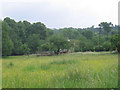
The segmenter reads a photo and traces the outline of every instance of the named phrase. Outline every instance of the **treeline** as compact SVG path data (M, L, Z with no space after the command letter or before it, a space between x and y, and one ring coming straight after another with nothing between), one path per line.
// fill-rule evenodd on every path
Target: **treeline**
M38 22L31 24L30 22L26 21L22 21L16 22L15 20L11 19L8 17L6 17L2 22L2 54L3 56L12 55L16 55L33 54L38 53L42 51L53 51L57 54L59 53L60 49L69 49L70 52L89 51L105 51L114 50L120 46L118 40L119 40L118 35L118 29L117 31L118 26L113 26L113 24L111 23L103 22L98 25L100 27L98 28L94 28L94 26L93 26L89 28L74 28L70 27L70 28L51 29L46 27L43 23L39 22Z

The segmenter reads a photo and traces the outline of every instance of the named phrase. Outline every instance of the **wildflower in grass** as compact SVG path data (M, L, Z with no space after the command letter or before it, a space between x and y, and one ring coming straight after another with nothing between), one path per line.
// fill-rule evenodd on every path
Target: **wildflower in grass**
M68 79L70 79L70 76L68 76Z
M117 76L118 72L117 74L118 69L116 64L117 62L114 63L114 60L115 61L113 56L109 55L108 58L108 60L101 59L101 57L105 57L100 55L100 61L98 57L96 61L96 56L90 56L90 58L93 57L93 60L84 61L80 62L81 58L84 59L83 56L82 56L77 57L79 59L78 63L74 64L67 64L70 62L66 62L66 65L61 65L59 66L54 64L50 66L53 68L47 70L35 68L40 65L38 64L43 64L48 61L47 60L46 57L41 57L39 58L37 56L38 60L38 61L37 62L35 58L34 60L30 58L31 60L23 62L26 63L24 64L21 64L21 67L14 68L19 65L19 61L21 63L20 59L16 61L14 66L11 68L6 68L5 65L6 60L3 60L3 66L5 67L3 73L3 86L4 88L15 87L15 88L20 87L25 87L34 88L35 86L39 88L42 87L48 88L55 87L57 86L58 88L62 87L62 88L66 87L71 88L71 87L76 88L100 88L104 88L108 87L109 88L117 86L117 80L118 80ZM26 72L22 71L21 72L22 65L23 65L23 69L24 67L28 67L31 63L31 66L37 66L31 70L31 68L28 72L28 69ZM52 62L53 58L58 58L60 61L62 56L54 57L50 57ZM101 66L97 64L97 63L101 63ZM75 59L77 58L73 56L71 56ZM39 60L41 58L43 58L43 62L42 60ZM30 64L26 64L28 62L30 62ZM14 84L12 84L12 81L14 81ZM64 66L67 67L69 68L64 68ZM64 58L69 58L68 56ZM31 62L36 62L36 64ZM61 69L59 71L58 67L59 68ZM31 71L36 70L33 72ZM62 67L63 70L61 70ZM84 56L87 57L89 56ZM6 65L8 66L8 64ZM71 60L71 57L70 58ZM110 59L112 60L109 60ZM76 66L77 65L79 66ZM11 74L12 73L14 74Z
M88 74L90 70L88 68Z
M39 72L36 73L39 74Z

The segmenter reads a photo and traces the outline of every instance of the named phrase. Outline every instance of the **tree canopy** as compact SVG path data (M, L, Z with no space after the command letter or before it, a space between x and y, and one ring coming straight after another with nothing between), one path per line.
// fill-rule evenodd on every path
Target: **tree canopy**
M2 22L2 54L3 56L12 55L16 55L33 54L38 53L42 51L54 51L57 55L60 50L68 49L71 52L91 51L102 51L115 50L116 46L118 48L118 52L120 50L119 47L119 40L118 36L119 36L117 28L119 27L117 25L113 26L114 25L110 22L111 23L106 22L102 22L95 28L94 26L85 28L71 28L73 27L66 28L52 29L48 28L42 23L41 22L31 23L27 21L20 21L16 22L16 21L8 17L6 17Z

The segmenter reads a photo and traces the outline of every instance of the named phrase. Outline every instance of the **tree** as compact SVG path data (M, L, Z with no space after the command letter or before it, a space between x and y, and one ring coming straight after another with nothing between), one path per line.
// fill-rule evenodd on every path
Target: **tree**
M113 25L110 21L110 23L105 22L101 22L99 25L100 29L102 29L106 32L107 36L107 40L108 39L108 35L111 30L113 26Z
M111 36L111 42L112 46L114 49L117 48L117 50L120 54L120 34L116 34L116 35Z
M40 43L39 34L31 34L33 35L29 35L29 37L27 39L27 43L29 50L30 48L30 53L36 53L37 52L40 45Z
M26 42L26 29L24 23L23 24L20 20L17 24L17 27L19 31L18 34L20 38L18 39L21 39L21 42L24 43Z
M111 48L111 42L107 41L103 43L103 47L104 51L109 51Z
M48 28L46 30L46 36L49 37L53 35L54 33L52 29Z
M85 39L82 40L81 38L79 45L80 50L83 51L88 51L93 50L93 42L88 39L83 38Z
M46 36L47 36L46 33L46 27L43 23L39 22L35 23L34 23L29 27L29 31L28 29L27 32L28 36L32 34L39 34L39 39L41 39L45 40Z
M27 44L23 44L21 48L21 53L24 55L28 55L30 53L30 49L29 49Z
M85 30L85 31L81 33L88 39L92 39L93 35L93 32L90 30Z
M9 29L9 36L13 43L12 55L19 55L21 51L20 48L21 50L22 43L21 39L19 35L19 29L16 22L14 20L7 17L7 18L4 19L4 22L6 22L10 28Z
M72 47L69 49L73 49L71 50L77 52L80 51L80 47L79 46L80 40L72 39L70 40Z
M58 54L61 48L62 49L71 49L71 50L76 52L81 51L87 51L91 50L91 51L95 50L97 51L110 50L111 45L110 42L110 35L112 35L111 39L112 47L115 48L115 47L118 48L118 52L120 50L119 47L119 39L120 38L116 37L120 35L114 35L118 33L117 28L119 27L117 26L114 27L111 22L109 23L105 22L101 22L99 25L99 28L95 28L94 26L86 28L75 28L69 27L69 28L51 29L46 27L43 23L39 22L38 22L31 24L30 22L26 21L21 21L17 22L12 19L11 19L8 17L6 17L2 23L3 23L2 28L3 26L3 33L2 31L3 36L3 40L2 38L3 44L2 42L3 48L3 54L6 55L21 55L31 53L35 53L41 51L47 51L52 50ZM72 46L71 48L69 47Z
M2 55L4 56L11 55L13 47L13 43L9 37L9 30L10 28L5 21L4 23L3 21L2 26Z
M58 35L54 35L52 36L51 36L49 40L50 44L50 49L53 50L54 50L54 51L58 56L60 49L69 49L70 47L70 43L67 39L62 36Z
M43 51L48 51L52 48L50 48L50 43L43 43L42 45L41 43L40 50Z

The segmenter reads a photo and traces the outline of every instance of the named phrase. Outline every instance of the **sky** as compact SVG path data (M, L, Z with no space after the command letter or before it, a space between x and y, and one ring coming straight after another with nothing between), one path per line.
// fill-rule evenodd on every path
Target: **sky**
M119 0L1 0L0 3L0 16L2 20L6 17L10 17L10 18L15 20L16 21L21 21L26 20L32 23L37 22L41 22L45 24L48 28L61 28L66 27L83 28L90 27L94 24L96 28L100 22L111 22L115 25L119 24L118 23L118 4Z

